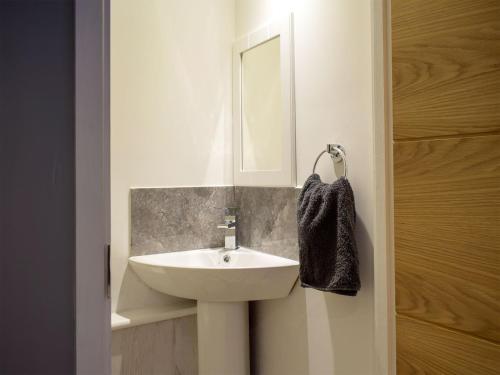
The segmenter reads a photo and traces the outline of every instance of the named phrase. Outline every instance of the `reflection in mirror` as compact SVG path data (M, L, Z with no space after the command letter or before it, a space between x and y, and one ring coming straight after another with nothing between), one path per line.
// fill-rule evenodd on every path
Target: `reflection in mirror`
M246 171L269 171L282 169L283 141L282 95L281 91L282 87L280 65L280 37L278 36L242 53L241 61L242 67L241 73L242 87L241 97L242 101L242 108L241 129L242 133L241 146L242 169Z

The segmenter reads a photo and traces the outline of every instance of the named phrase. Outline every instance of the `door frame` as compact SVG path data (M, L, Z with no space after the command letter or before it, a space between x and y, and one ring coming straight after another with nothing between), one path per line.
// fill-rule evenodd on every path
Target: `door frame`
M110 151L109 48L110 0L75 0L75 118L76 240L75 289L76 293L75 308L75 356L76 375L104 374L111 374L111 305L109 295L109 263L108 246L110 239Z
M373 113L374 157L373 164L375 200L374 254L374 355L375 375L396 375L396 336L395 313L395 274L394 270L393 177L392 116L392 80L391 73L392 69L391 42L391 0L372 0L372 39L373 73Z
M110 174L109 165L110 131L109 52L110 0L75 0L75 86L76 212L76 261L75 268L76 308L76 375L111 374L111 304L108 294L109 260L106 250L110 240ZM372 22L373 86L374 173L376 205L375 210L375 253L374 276L375 280L374 323L375 370L377 374L395 374L395 322L393 246L392 171L391 70L390 0L372 0Z

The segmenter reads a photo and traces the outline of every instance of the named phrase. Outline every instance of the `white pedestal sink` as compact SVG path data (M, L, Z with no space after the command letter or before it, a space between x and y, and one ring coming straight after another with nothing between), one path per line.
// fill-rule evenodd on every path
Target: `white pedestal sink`
M134 270L145 283L156 290L170 295L198 300L198 331L199 375L249 375L248 301L282 298L289 294L298 276L298 262L245 248L235 250L211 249L185 251L130 257L129 262Z

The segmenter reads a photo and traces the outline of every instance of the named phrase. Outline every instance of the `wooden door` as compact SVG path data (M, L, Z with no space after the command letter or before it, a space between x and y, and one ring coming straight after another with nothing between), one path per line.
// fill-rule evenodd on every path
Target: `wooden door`
M500 0L392 0L392 46L395 248L397 332L397 374L500 374Z

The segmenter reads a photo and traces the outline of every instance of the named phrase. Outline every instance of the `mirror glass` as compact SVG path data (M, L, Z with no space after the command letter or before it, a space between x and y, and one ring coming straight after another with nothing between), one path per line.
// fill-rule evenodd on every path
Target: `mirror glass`
M242 53L241 60L242 87L241 94L241 138L241 166L243 171L267 171L278 170L282 169L283 145L283 126L282 89L280 65L280 37L278 36L254 47Z

